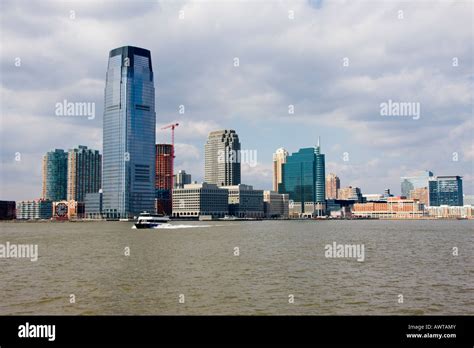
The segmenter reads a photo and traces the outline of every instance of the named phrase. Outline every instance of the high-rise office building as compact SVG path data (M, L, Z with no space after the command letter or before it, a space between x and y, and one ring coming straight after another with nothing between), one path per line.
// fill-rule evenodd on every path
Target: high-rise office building
M285 162L286 164L286 159L288 155L288 151L283 148L280 148L276 150L276 151L273 155L273 191L277 192L279 186L282 182L282 166Z
M175 176L174 184L174 188L182 188L187 184L191 184L192 178L191 179L191 174L187 174L185 170L179 170L177 174Z
M429 198L430 206L438 206L442 205L457 206L463 206L463 190L462 177L458 176L438 176L429 181Z
M321 154L319 142L315 148L303 148L287 157L287 161L283 166L283 178L280 186L279 193L285 193L289 194L289 198L293 206L296 202L300 210L298 213L305 215L324 212L325 194L325 155Z
M80 202L84 202L86 193L98 193L101 186L102 155L96 150L88 149L87 146L79 145L78 148L68 150L67 200L72 200Z
M326 175L326 188L325 186L326 192L326 199L337 199L337 192L340 187L340 181L339 177L335 174L333 173L329 173L331 174Z
M61 149L55 149L54 151L50 151L43 156L42 173L43 180L42 181L42 198L45 200L57 201L67 199L67 187L68 153Z
M172 187L173 175L172 171L173 151L171 144L156 144L156 158L155 179L156 199L155 208L157 213L169 215L172 213Z
M138 214L143 211L153 211L155 195L155 128L156 124L155 107L155 91L152 64L150 51L142 48L127 46L111 50L109 56L105 92L103 131L103 207L105 216L109 218L128 218Z
M433 178L433 173L428 170L417 173L417 175L411 176L401 177L401 195L405 197L409 197L410 191L419 188L428 187L428 183L431 178Z
M221 130L217 131L214 131L209 134L205 147L205 182L219 186L224 186L237 185L241 183L241 174L240 151L241 147L237 133L233 130Z

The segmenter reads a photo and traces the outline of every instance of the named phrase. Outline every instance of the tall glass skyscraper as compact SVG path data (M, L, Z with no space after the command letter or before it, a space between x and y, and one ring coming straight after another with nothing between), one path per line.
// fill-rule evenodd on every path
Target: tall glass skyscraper
M102 182L104 215L109 218L129 218L145 210L150 212L154 211L155 183L155 128L156 124L155 105L155 94L151 55L149 50L130 46L124 46L110 51L106 79L103 128L103 177Z
M282 184L279 185L279 193L285 193L289 194L289 199L295 202L301 203L302 212L305 212L305 207L309 203L313 204L320 203L325 203L325 155L321 153L319 143L317 147L311 148L303 148L287 157L286 161L283 165L283 173Z
M43 178L42 187L42 198L46 200L56 201L65 200L67 197L67 182L68 160L68 153L61 149L56 149L47 153L43 157L42 174Z

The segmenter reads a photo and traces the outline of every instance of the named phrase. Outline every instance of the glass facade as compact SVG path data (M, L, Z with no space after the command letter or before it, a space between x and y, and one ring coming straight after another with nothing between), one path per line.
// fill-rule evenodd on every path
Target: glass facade
M463 193L462 178L459 176L439 176L434 180L429 181L429 196L430 206L450 205L451 206L463 206Z
M431 177L432 179L434 174L430 171L423 171L419 175L407 177L401 177L401 195L406 197L410 197L410 191L415 190L413 189L428 187L429 185L428 183Z
M104 213L107 218L128 218L138 215L141 211L154 211L155 183L155 128L156 124L155 107L155 93L151 57L150 51L141 48L125 46L110 51L106 80L103 128L103 170L102 175L103 203Z
M67 199L67 182L68 160L68 153L61 149L56 149L45 154L43 158L43 177L42 198L46 200L57 201Z
M279 186L279 193L285 193L289 194L289 199L295 202L301 203L301 207L305 207L305 203L325 203L325 155L320 153L320 147L318 146L315 148L303 148L287 157L286 163L283 164L283 175L282 182Z
M98 219L102 218L103 205L103 196L102 192L98 192L96 193L86 193L85 196L85 217L88 218L98 218Z

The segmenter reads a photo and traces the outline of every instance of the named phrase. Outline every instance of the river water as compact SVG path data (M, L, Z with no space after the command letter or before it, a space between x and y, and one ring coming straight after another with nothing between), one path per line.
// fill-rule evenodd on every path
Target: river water
M124 222L0 223L0 244L37 244L39 257L36 262L23 258L0 258L0 315L42 314L103 315L107 314L146 315L154 314L203 315L217 314L238 315L342 315L411 314L415 315L474 314L474 221L336 221L172 222L170 227L148 230L132 229L133 224ZM325 247L334 243L364 245L364 261L349 257L326 258Z

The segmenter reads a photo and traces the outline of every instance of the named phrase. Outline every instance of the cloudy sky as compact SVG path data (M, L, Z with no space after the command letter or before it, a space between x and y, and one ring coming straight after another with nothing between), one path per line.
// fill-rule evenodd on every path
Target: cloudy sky
M33 199L41 195L41 160L44 153L55 148L69 149L80 144L101 150L103 100L108 54L111 49L127 44L151 49L155 78L157 114L157 142L170 142L170 132L160 130L161 126L176 121L181 123L176 132L177 151L176 169L184 169L200 182L203 177L205 139L210 131L225 128L236 129L244 149L257 151L258 166L242 165L243 182L265 189L271 188L272 153L281 146L292 152L315 145L321 135L322 152L326 154L327 173L334 172L340 177L342 186L360 186L364 193L381 193L385 187L400 194L400 177L428 168L438 175L463 175L465 193L474 194L473 46L473 3L469 1L411 2L383 1L172 1L1 1L1 36L0 199ZM96 118L55 116L55 104L63 101L96 103ZM389 101L419 103L421 110L420 118L381 115L380 104ZM184 105L185 114L179 114L180 105Z

